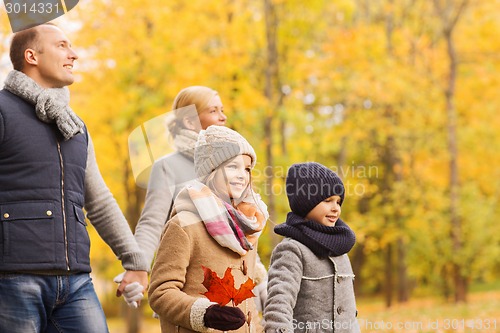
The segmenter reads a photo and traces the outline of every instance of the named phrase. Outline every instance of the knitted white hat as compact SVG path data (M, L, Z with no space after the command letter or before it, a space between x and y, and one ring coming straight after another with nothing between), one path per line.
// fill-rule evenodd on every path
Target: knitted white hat
M244 137L237 132L226 127L222 126L211 125L205 130L199 131L198 139L195 147L194 160L195 171L198 177L203 180L207 176L225 162L239 155L249 155L252 161L251 164L252 169L256 163L256 155L253 148Z

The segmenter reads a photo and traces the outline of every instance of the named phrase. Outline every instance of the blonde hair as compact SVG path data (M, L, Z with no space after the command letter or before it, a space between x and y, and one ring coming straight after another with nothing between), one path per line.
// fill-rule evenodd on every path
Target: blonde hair
M197 115L206 108L214 96L218 95L218 92L210 88L203 86L191 86L181 90L175 98L172 106L173 114L167 121L167 128L174 139L181 129L186 129L182 120L186 117L191 117ZM194 114L193 108L185 108L193 104L197 112Z

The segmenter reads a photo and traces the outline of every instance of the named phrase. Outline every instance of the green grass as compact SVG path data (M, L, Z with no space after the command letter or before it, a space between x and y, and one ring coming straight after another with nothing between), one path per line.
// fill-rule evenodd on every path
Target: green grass
M486 283L474 284L471 286L470 291L473 293L477 292L496 291L494 290L500 291L500 280L498 281L494 281Z

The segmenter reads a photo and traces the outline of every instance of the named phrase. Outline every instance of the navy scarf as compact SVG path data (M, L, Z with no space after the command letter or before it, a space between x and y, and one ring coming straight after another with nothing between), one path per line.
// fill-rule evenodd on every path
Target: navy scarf
M342 255L350 251L355 243L355 233L339 218L334 227L325 226L319 223L305 219L291 212L287 216L285 223L275 226L274 232L280 235L292 238L298 241L306 246L318 256L321 257L333 256L334 257Z

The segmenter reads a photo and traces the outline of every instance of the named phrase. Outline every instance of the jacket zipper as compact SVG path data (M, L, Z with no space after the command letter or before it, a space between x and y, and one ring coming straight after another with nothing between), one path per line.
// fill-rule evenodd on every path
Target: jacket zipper
M64 234L65 252L66 266L66 270L69 271L70 270L69 261L69 255L67 235L67 224L65 208L65 203L64 180L64 169L63 158L61 150L60 144L61 143L57 142L57 145L60 162L61 174L61 202L62 208L63 226Z

